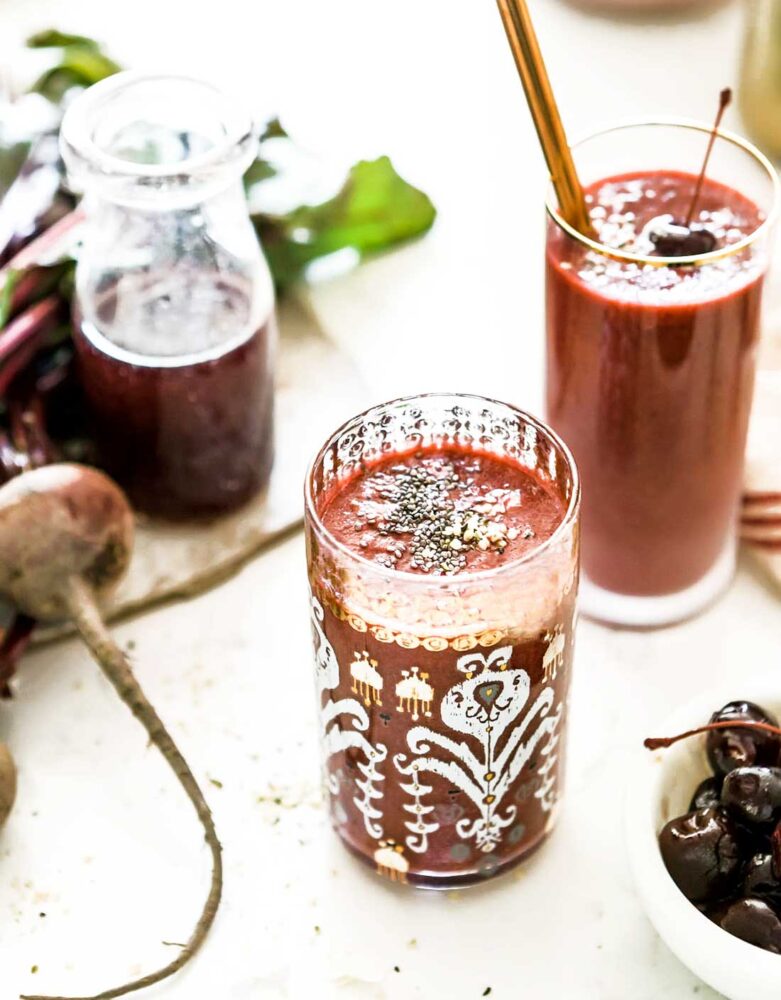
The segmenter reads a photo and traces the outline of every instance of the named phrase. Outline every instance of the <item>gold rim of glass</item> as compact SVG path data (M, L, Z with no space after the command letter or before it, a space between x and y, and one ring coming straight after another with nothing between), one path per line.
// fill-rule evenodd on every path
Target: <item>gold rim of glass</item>
M399 398L373 405L345 422L330 434L309 465L305 479L305 516L317 534L348 560L364 567L370 572L388 580L404 580L419 586L449 586L491 580L537 559L556 543L577 518L580 510L581 490L579 470L567 445L551 427L527 412L508 403L474 394L462 393L423 393ZM561 521L546 540L523 555L501 565L480 571L438 576L387 568L365 557L337 538L324 524L317 507L314 491L315 471L329 449L339 436L377 411L396 406L445 399L464 400L500 407L510 410L547 437L561 453L571 478L571 494Z
M767 157L749 141L730 131L719 128L717 136L749 155L766 173L772 187L772 205L761 224L751 233L739 241L728 246L705 254L672 257L652 256L631 253L610 247L582 234L568 223L559 213L553 197L553 186L549 186L546 202L547 213L557 226L578 242L601 255L621 261L658 267L702 266L738 254L769 233L778 215L781 186L777 172ZM577 141L572 147L574 152L587 143L602 136L633 128L671 127L700 132L707 137L712 131L712 126L691 120L670 118L645 121L625 121L599 130Z

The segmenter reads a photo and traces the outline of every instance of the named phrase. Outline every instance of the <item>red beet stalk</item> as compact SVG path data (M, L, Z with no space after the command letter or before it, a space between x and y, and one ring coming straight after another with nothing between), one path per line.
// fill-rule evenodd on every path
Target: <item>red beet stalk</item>
M32 267L16 276L13 289L11 293L8 315L9 320L39 298L53 291L62 274L62 269L47 267Z
M5 280L9 271L23 271L36 265L54 262L74 241L74 229L86 219L82 208L77 208L60 219L16 254L0 271L0 283Z
M0 643L0 697L10 697L9 681L14 675L17 663L29 643L35 623L34 619L22 613L17 612L6 630Z
M34 305L13 319L0 334L0 399L5 397L12 382L27 366L43 344L47 336L59 325L63 318L64 308L63 300L57 294L52 294Z

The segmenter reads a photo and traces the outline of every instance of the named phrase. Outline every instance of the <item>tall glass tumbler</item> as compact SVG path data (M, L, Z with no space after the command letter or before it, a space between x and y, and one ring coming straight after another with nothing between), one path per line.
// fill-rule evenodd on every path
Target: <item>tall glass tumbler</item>
M543 424L511 406L473 396L427 395L379 405L349 421L330 437L311 466L306 483L306 536L325 787L334 829L350 851L389 879L445 889L482 880L514 865L538 847L553 827L560 799L578 573L580 492L576 469L564 444ZM396 570L371 561L335 536L324 523L323 513L331 499L374 463L392 456L421 454L440 447L498 457L526 471L560 499L561 520L528 554L485 571L442 576Z
M633 252L632 231L650 241L649 230L638 229L648 214L679 223L687 214L709 136L709 128L680 121L617 126L575 145L574 156L593 214L611 238L602 243L579 234L560 217L552 194L547 205L547 419L573 450L583 481L583 577L580 606L587 615L619 625L656 626L679 620L698 612L725 588L735 571L736 523L748 419L752 400L762 292L768 264L771 229L776 212L778 179L767 159L744 140L723 131L715 144L694 222L719 232L721 243L708 252L666 257L649 245L649 253Z

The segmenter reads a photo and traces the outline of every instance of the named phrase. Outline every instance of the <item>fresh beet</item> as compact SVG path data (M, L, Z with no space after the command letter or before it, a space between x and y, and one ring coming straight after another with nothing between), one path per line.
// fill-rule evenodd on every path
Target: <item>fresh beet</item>
M13 806L16 794L16 770L13 759L6 744L0 743L0 828L4 824Z
M62 619L71 616L74 581L82 581L99 594L116 583L125 572L131 555L133 539L133 515L124 494L111 480L98 471L73 464L56 464L39 468L16 477L0 488L0 589L23 613L40 620Z
M133 513L122 491L103 473L75 464L53 464L23 474L0 487L0 594L12 600L20 613L42 621L70 618L105 674L169 764L196 810L212 855L212 874L209 895L192 935L175 960L159 970L85 1000L109 1000L152 985L174 974L199 950L214 920L222 894L222 855L211 813L191 770L134 677L130 665L103 623L96 599L116 584L126 569L131 556L133 535ZM66 1000L29 995L22 1000Z

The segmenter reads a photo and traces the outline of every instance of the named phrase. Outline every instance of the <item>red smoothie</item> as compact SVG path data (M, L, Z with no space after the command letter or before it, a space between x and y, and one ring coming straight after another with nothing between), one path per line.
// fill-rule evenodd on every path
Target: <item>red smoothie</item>
M701 266L657 266L611 258L575 241L550 219L547 248L547 412L550 422L571 447L583 481L583 566L591 582L617 594L651 596L671 594L696 584L716 563L729 542L738 502L748 418L752 396L763 276L766 264L750 247ZM636 173L606 178L585 189L598 242L610 248L647 257L662 255L663 245L655 240L660 224L685 219L694 194L696 176L672 171ZM764 219L754 202L722 184L705 179L693 222L709 233L710 249L726 249L753 233Z
M479 881L516 863L540 845L553 823L562 780L561 754L571 659L575 587L531 612L506 592L501 575L488 577L475 591L478 602L494 606L507 627L468 632L453 608L453 592L467 596L474 574L509 569L548 541L564 519L569 501L555 485L507 458L456 447L432 447L368 462L318 498L318 515L331 538L388 575L386 589L364 605L358 583L344 601L345 576L334 570L311 532L308 537L313 616L327 785L334 828L350 849L386 877L415 884L455 886ZM420 615L431 619L431 630L403 625L414 618L394 582L398 575L441 578L443 599ZM544 589L541 584L528 603L533 605Z

